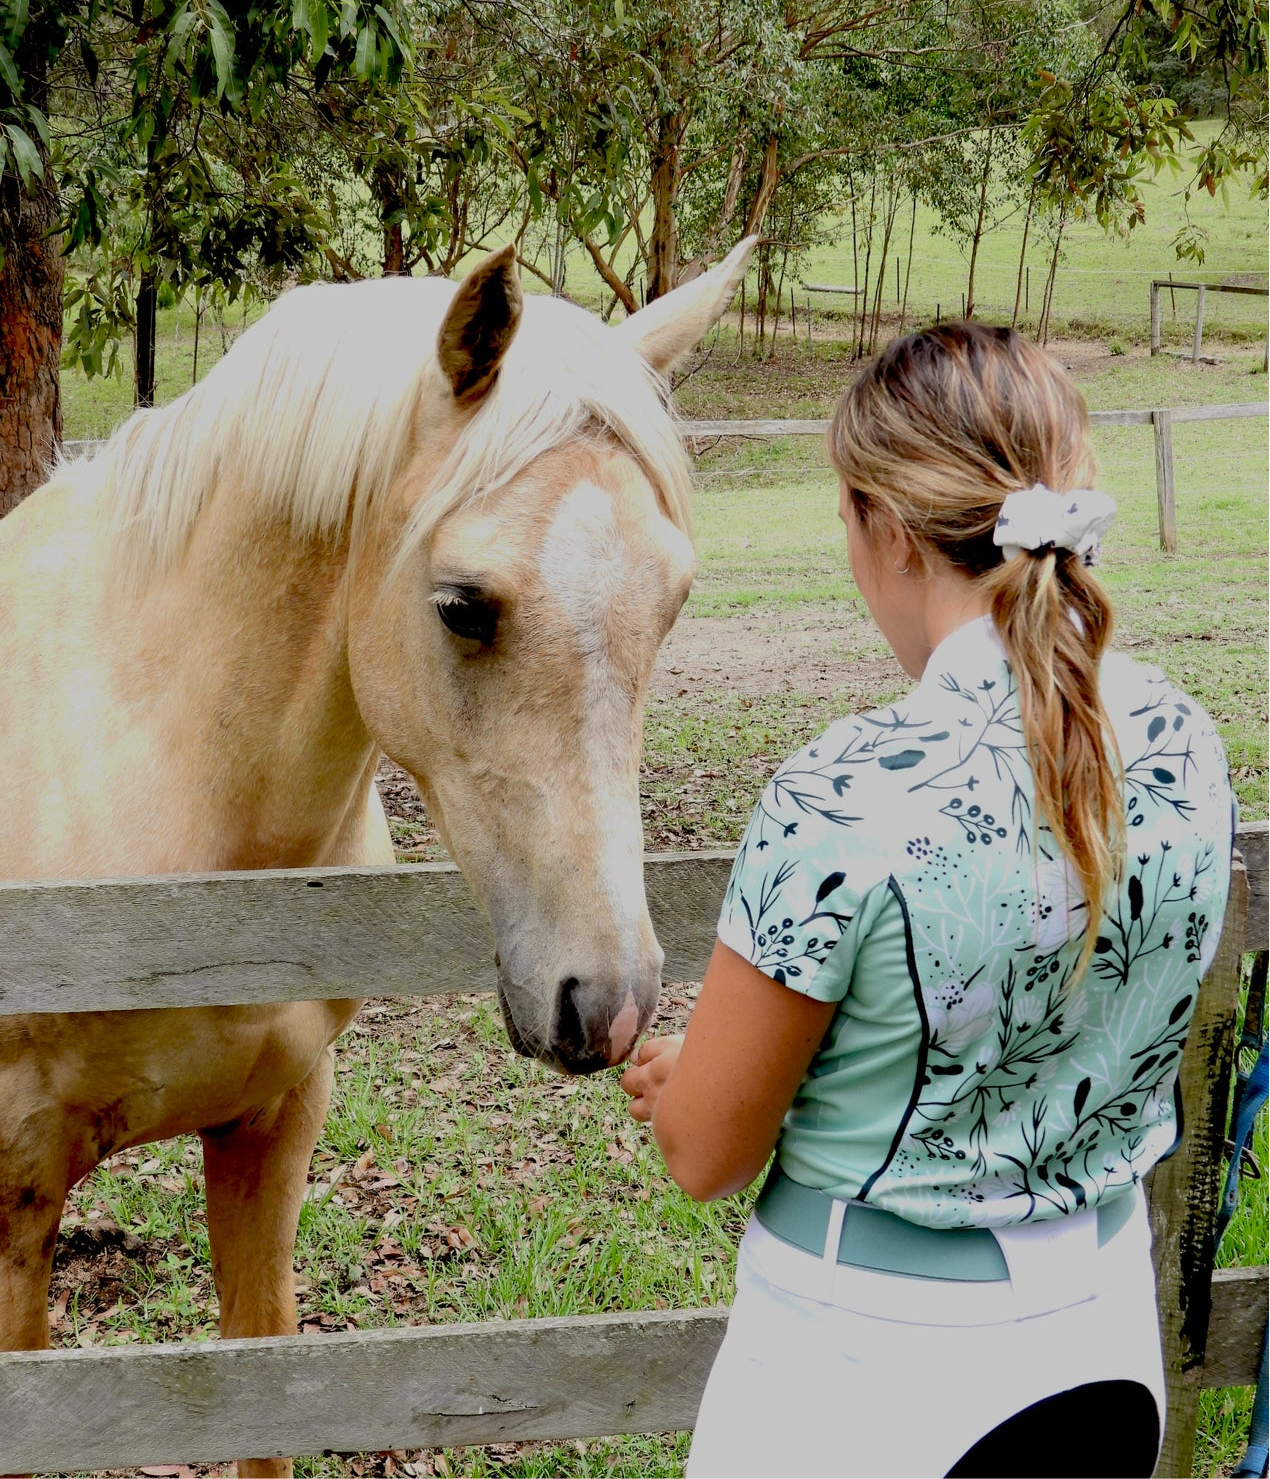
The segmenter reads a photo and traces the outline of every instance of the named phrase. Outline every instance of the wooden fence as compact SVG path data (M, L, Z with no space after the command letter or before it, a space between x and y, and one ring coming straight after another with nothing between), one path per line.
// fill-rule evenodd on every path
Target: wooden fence
M669 1431L690 1428L726 1314L710 1309L403 1328L304 1337L0 1354L0 1472L64 1472L169 1462L217 1462L239 1454L310 1454ZM451 865L232 873L118 881L0 883L0 1014L248 1003L322 997L425 995L493 989L489 928ZM1237 865L1221 948L1202 989L1182 1066L1185 1142L1154 1174L1151 1195L1163 1332L1170 1370L1171 1408L1160 1474L1189 1474L1199 1390L1255 1382L1267 1292L1266 1268L1210 1273L1242 955L1267 950L1267 823L1239 829L1245 866ZM701 980L732 855L718 852L649 858L646 872L650 909L667 955L666 980Z
M1161 353L1161 291L1167 288L1171 296L1179 289L1196 291L1196 316L1191 349L1189 356L1192 363L1198 363L1201 356L1207 292L1266 297L1270 295L1270 288L1228 284L1210 284L1176 281L1171 278L1167 280L1153 280L1150 286L1150 354L1155 356Z
M1092 427L1149 425L1153 427L1157 492L1160 548L1169 553L1177 552L1176 507L1172 441L1172 425L1188 422L1270 416L1270 403L1244 403L1168 409L1090 411L1089 418ZM826 420L687 420L681 423L684 436L691 442L723 437L765 438L805 435L823 436L830 423ZM89 440L64 442L62 450L69 458L83 455L102 443Z
M1089 415L1091 427L1152 425L1154 438L1160 548L1174 554L1177 548L1176 509L1172 441L1172 427L1176 423L1270 416L1270 403L1244 403L1170 409L1092 411ZM691 441L723 437L769 438L782 436L813 435L823 436L829 425L828 420L692 420L683 422L684 435Z

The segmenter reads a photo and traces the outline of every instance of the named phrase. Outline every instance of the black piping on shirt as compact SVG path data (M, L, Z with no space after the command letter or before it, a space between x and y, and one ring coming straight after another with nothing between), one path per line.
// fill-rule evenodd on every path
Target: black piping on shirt
M921 1042L910 1101L897 1127L892 1143L882 1164L865 1181L855 1199L866 1202L871 1188L888 1167L897 1151L918 1103L926 1074L930 1036L930 1029L915 958L911 921L900 885L892 873L888 880L888 886L899 905L904 922L906 959L921 1027Z

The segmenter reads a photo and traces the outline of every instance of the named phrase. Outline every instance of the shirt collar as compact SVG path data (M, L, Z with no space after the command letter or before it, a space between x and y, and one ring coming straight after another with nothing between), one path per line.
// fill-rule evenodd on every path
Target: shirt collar
M923 673L921 683L937 680L941 674L968 670L978 672L994 669L1006 660L1004 647L990 615L984 615L970 620L945 637L932 652Z

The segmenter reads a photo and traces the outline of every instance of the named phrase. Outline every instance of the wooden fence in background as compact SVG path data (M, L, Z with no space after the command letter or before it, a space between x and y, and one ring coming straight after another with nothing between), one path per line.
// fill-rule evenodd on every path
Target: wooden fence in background
M1089 416L1092 427L1152 425L1154 440L1160 547L1169 554L1177 551L1176 506L1172 438L1172 426L1188 422L1270 416L1270 403L1244 403L1168 409L1090 411ZM806 435L823 436L829 425L828 420L686 420L681 423L684 436L692 443L722 437L765 438ZM73 440L63 443L64 454L73 458L87 453L103 443L90 440Z
M175 1462L217 1462L242 1453L295 1455L672 1431L690 1427L724 1325L725 1311L706 1309L387 1329L320 1336L0 1354L0 1471L46 1473ZM415 996L493 989L490 931L453 866L228 873L117 881L0 883L0 1014L225 1005L322 997ZM1185 1138L1177 1154L1156 1169L1150 1191L1163 1331L1170 1376L1171 1406L1160 1475L1189 1475L1199 1389L1254 1383L1266 1310L1266 1268L1210 1273L1242 956L1267 950L1267 823L1241 827L1238 842L1247 866L1237 865L1221 946L1200 995L1182 1066ZM651 913L667 955L665 979L695 981L703 976L731 854L703 853L649 858L646 875Z
M1171 276L1166 280L1152 280L1150 287L1149 306L1150 318L1150 353L1153 357L1161 353L1161 291L1167 288L1173 301L1173 311L1176 318L1175 292L1179 290L1196 291L1196 315L1191 350L1187 358L1197 365L1201 357L1207 292L1266 297L1270 295L1270 288L1228 284L1209 284L1173 280Z
M1160 543L1161 550L1174 554L1177 548L1176 505L1172 442L1172 426L1178 423L1252 417L1266 418L1270 411L1270 403L1245 403L1169 409L1091 411L1088 416L1092 427L1147 425L1153 426ZM823 436L829 425L828 420L690 420L683 423L684 435L691 441L725 437L771 438L780 436L813 435Z

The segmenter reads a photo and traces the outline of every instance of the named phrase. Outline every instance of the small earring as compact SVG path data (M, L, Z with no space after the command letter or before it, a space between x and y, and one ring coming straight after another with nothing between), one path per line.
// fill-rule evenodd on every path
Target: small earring
M910 566L906 564L903 568L896 566L893 567L898 575L903 576L908 574Z

